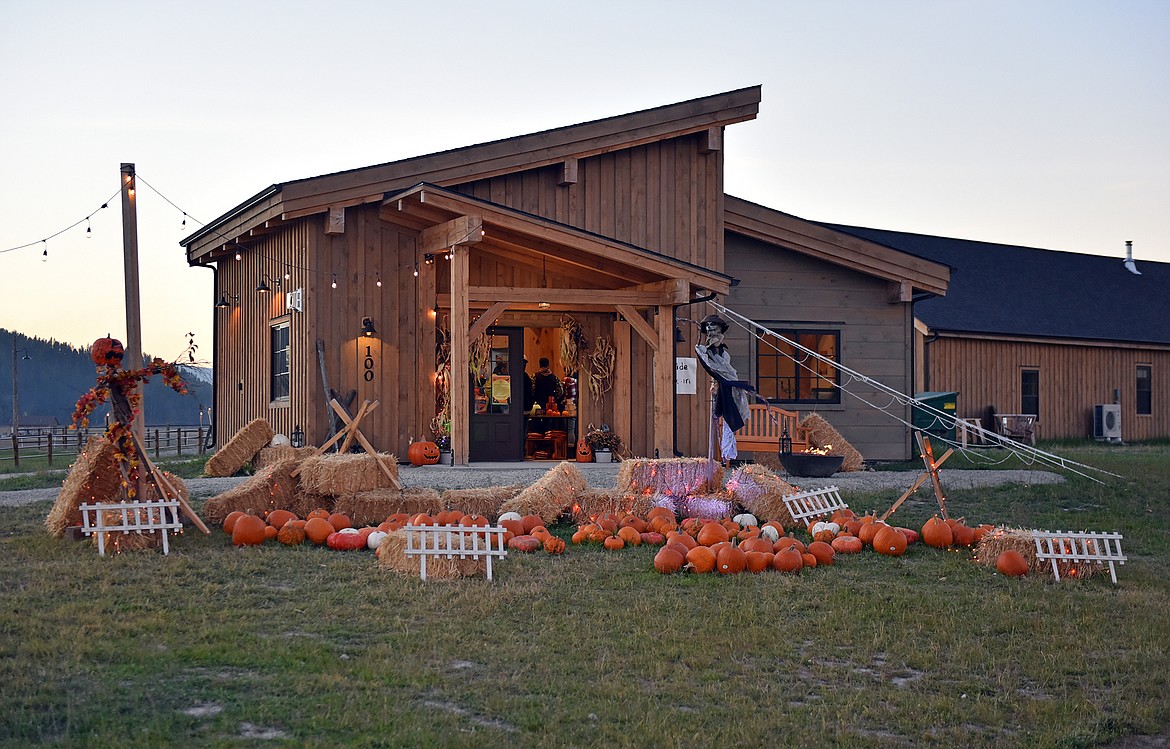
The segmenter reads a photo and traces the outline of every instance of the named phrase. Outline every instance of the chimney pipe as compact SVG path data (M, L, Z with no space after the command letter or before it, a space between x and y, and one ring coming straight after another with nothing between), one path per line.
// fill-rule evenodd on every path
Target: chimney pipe
M1126 258L1124 262L1124 265L1128 271L1135 275L1141 275L1141 272L1137 270L1133 259L1132 248L1132 241L1127 240L1125 243L1126 247Z

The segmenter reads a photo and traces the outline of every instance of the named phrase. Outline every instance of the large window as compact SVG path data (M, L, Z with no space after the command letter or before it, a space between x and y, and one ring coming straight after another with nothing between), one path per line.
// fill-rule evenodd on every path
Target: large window
M1140 415L1152 415L1152 367L1148 365L1138 365L1136 371L1136 392L1135 399L1136 413Z
M290 346L290 326L288 321L271 324L271 397L272 401L289 399L290 391L290 358L289 354Z
M771 401L786 403L840 403L839 374L837 368L770 335L756 339L756 386L761 396ZM820 331L775 329L778 334L806 349L814 351L832 362L840 362L840 333L836 331Z
M1021 369L1020 389L1021 397L1020 413L1035 415L1039 419L1040 397L1040 384L1039 369Z

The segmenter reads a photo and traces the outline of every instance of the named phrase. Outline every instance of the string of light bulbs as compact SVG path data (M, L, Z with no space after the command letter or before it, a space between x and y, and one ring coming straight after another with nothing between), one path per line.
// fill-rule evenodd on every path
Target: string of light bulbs
M848 384L857 381L879 391L893 396L904 405L912 405L932 415L943 424L952 425L958 421L956 417L899 391L822 355L714 301L706 302L749 334L755 333L762 342L765 336L770 336L804 354L804 360L815 359L849 376ZM1093 466L1070 460L1034 447L1015 442L1003 436L980 428L976 431L987 440L1008 451L1028 464L1040 463L1071 472L1099 483L1099 479L1084 472L1091 471L1118 477L1115 473ZM858 394L848 390L838 383L834 383L835 387L913 430L919 429L899 416L868 402ZM767 341L777 352L790 358L800 366L807 368L806 364ZM961 449L960 445L944 438L940 440Z
M101 203L97 209L62 229L51 234L42 239L1 250L0 255L40 245L43 251L43 257L47 259L48 247L48 241L57 237L67 232L83 223L87 223L86 234L87 239L92 236L91 219L103 209L107 208L110 202L121 193L122 189L120 186L111 196Z

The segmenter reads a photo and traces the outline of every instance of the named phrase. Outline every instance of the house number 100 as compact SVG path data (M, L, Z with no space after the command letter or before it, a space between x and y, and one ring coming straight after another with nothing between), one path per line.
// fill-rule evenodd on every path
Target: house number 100
M371 353L371 346L366 346L366 355L363 363L364 367L363 379L367 382L372 382L374 379L374 360Z

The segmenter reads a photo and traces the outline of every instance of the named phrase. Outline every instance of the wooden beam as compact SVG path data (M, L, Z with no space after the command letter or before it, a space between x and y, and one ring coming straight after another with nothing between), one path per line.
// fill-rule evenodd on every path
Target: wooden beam
M469 460L470 383L469 378L469 306L468 299L469 251L467 246L456 244L450 266L451 308L450 316L451 336L451 429L453 461L457 465L467 465Z
M699 152L702 154L708 154L722 150L723 130L722 126L713 126L700 133L700 139Z
M508 306L506 302L497 302L488 308L485 312L481 314L471 326L468 332L468 340L473 340L484 333L507 308Z
M895 282L889 282L888 287L889 291L888 302L892 304L898 303L911 302L913 298L913 287L910 281L903 280Z
M568 158L562 163L561 174L558 184L562 186L578 183L578 158Z
M329 208L324 233L327 235L341 235L345 233L345 207L333 206Z
M625 319L638 334L645 340L652 350L657 351L659 344L658 337L658 333L653 326L646 321L637 310L627 305L620 304L615 306L618 311L623 315Z
M612 392L616 394L633 393L630 323L620 320L613 323L613 336L615 355L614 375ZM631 397L623 395L613 398L613 428L624 441L627 448L633 451L632 432ZM582 391L587 393L588 389L583 387Z
M479 242L483 239L483 218L476 215L463 215L444 223L424 229L420 232L418 242L418 250L420 254L445 252L456 246Z
M673 311L673 307L665 305L657 309L657 321L658 344L653 357L653 407L654 425L653 446L660 458L673 458L674 377L675 378Z
M606 304L615 305L622 304L636 306L657 306L664 301L661 293L620 290L552 288L502 287L470 286L467 291L469 303L502 301L520 303L554 302L560 305L587 304Z
M638 291L659 294L660 304L671 304L675 305L688 303L690 299L690 283L684 278L674 278L660 281L642 284L624 289L628 291Z

